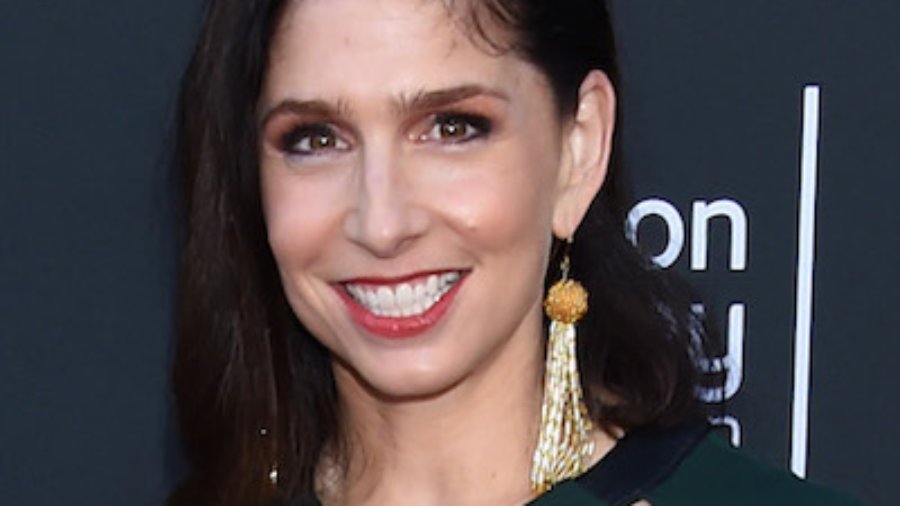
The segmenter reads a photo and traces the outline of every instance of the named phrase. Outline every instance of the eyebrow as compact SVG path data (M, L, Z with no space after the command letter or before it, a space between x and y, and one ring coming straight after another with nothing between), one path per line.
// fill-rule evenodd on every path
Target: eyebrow
M509 101L509 97L502 91L478 85L472 84L431 91L421 91L411 96L400 96L398 110L402 113L435 109L443 107L480 95L486 95L504 101Z
M509 96L502 91L475 84L468 84L450 88L427 91L420 91L411 95L401 95L396 102L398 113L402 114L437 109L451 105L476 96L485 95L504 101L510 101ZM264 113L259 125L264 128L267 123L274 117L283 114L304 114L320 116L338 115L343 116L349 115L350 109L347 103L342 100L338 101L336 106L326 100L309 100L303 101L289 98L281 101Z
M344 101L338 101L337 106L323 100L312 100L302 101L290 98L281 101L274 106L270 108L263 114L259 124L261 128L265 127L271 119L279 115L286 114L326 116L336 115L345 115L349 112L349 108Z

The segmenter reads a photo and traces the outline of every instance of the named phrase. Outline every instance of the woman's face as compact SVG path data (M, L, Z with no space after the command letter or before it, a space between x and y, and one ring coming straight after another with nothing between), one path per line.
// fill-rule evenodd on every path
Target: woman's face
M566 128L557 116L548 82L535 68L513 55L489 55L451 20L442 2L414 0L304 0L289 7L276 35L260 105L262 128L261 171L262 193L269 240L289 303L300 320L334 355L337 379L350 378L388 397L426 396L444 391L487 369L540 353L542 289L555 211L560 205L559 177Z

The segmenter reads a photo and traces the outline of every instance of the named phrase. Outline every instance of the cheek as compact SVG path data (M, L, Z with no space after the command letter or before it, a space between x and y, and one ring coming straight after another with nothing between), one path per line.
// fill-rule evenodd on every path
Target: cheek
M441 204L453 212L459 231L491 250L510 250L512 246L524 244L532 245L543 243L550 234L555 173L555 166L545 153L533 153L528 150L512 146L489 157L490 162L478 167L470 167L471 171L457 184L448 185L444 193L445 197Z
M262 197L269 243L279 267L283 274L296 269L308 267L325 254L325 249L329 243L328 237L336 228L334 224L337 215L338 195L328 190L328 185L312 184L293 175L282 172L277 167L268 172L264 171L262 178Z

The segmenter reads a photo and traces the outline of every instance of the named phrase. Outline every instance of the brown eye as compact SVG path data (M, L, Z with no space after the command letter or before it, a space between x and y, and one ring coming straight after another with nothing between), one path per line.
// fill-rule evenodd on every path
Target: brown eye
M333 148L337 143L336 139L334 135L330 133L326 134L317 134L313 136L309 139L310 150L315 150Z
M439 131L439 136L444 139L449 139L453 140L465 137L467 136L469 125L465 123L459 118L449 118L438 125Z
M349 148L349 144L339 136L335 129L328 125L306 125L295 129L289 132L282 140L282 150L289 155L313 155L325 153L333 151L342 151Z
M477 115L457 113L442 113L434 116L429 129L423 134L419 136L418 140L424 142L433 141L451 144L461 143L487 136L491 130L491 122L487 118Z

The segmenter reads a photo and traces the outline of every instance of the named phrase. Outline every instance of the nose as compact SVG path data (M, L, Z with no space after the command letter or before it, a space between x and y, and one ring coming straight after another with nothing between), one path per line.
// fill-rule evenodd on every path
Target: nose
M354 173L354 184L351 189L352 204L344 224L345 233L348 238L378 258L389 258L397 256L410 247L428 228L427 212L418 204L417 196L420 190L411 175L405 172L401 158L390 148L373 148L365 150Z

